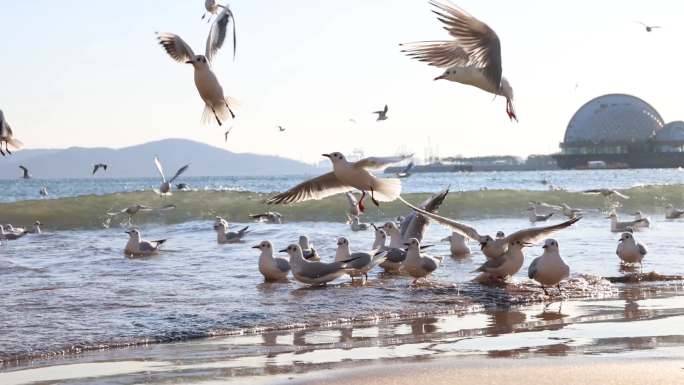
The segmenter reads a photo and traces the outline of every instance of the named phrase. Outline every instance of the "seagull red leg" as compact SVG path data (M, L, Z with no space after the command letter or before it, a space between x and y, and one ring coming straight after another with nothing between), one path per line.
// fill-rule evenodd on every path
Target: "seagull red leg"
M365 206L363 202L366 195L366 191L362 191L362 194L359 200L358 205L359 210L362 214L365 210Z

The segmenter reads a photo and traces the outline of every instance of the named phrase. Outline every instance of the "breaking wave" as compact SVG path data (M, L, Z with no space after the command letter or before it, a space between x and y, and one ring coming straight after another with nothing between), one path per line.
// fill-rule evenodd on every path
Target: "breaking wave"
M237 222L248 222L248 214L271 210L281 212L288 222L315 221L338 221L344 219L347 202L344 196L337 196L318 201L306 202L288 206L271 206L264 203L269 194L240 191L198 191L176 192L173 196L162 198L149 191L82 196L45 200L31 200L0 204L0 223L29 224L39 219L46 227L54 230L101 228L109 224L114 225L126 218L124 214L110 220L107 212L118 211L135 204L157 207L172 204L176 206L174 210L142 212L135 216L134 224L174 224L195 220L211 219L218 214ZM541 201L551 204L566 203L573 207L583 208L590 215L605 207L604 199L599 196L563 191L493 190L451 192L440 210L443 215L462 218L478 218L520 216L530 201ZM624 210L639 210L652 213L661 213L668 202L676 206L684 204L683 185L652 185L635 187L620 191L631 198L620 202ZM401 202L384 203L378 210L369 203L365 218L367 222L406 214L407 209ZM429 197L432 193L409 193L403 195L404 199L417 204Z

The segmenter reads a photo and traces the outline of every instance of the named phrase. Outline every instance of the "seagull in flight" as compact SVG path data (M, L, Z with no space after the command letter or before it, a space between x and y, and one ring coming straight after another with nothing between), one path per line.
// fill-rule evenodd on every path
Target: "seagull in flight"
M285 132L286 130L285 128L279 125L277 127L279 130L279 132Z
M379 201L389 202L398 198L401 192L401 183L399 179L393 178L376 178L369 170L381 170L392 164L400 162L412 156L384 157L370 157L354 162L349 162L342 153L338 152L329 153L322 156L329 158L333 165L333 171L299 184L287 191L276 195L267 200L267 204L287 204L312 200L319 200L334 195L347 192L355 187L362 192L359 202L363 201L368 192L370 192L371 200L378 207ZM365 208L359 203L359 208L362 212Z
M225 141L227 144L228 137L230 133L233 128L233 126L231 126L225 131L224 136Z
M482 251L488 259L493 259L502 256L508 250L508 246L519 240L524 244L537 242L551 234L557 231L571 226L583 218L577 217L561 223L544 227L536 227L520 230L504 237L495 239L488 235L482 235L476 229L456 221L422 209L418 208L407 202L400 197L400 200L418 213L435 220L439 223L450 228L454 231L479 243Z
M205 55L196 55L190 47L181 37L171 33L162 32L157 34L159 42L173 60L179 62L193 65L195 85L202 99L205 103L205 108L202 119L206 123L210 123L212 116L220 126L227 120L235 117L230 105L232 101L224 95L223 89L210 66L212 60L224 43L227 33L227 28L231 18L233 22L233 53L235 57L235 25L232 11L227 7L221 6L222 10L211 26L206 42Z
M625 199L629 199L629 197L623 194L616 190L608 189L589 189L591 190L586 190L582 192L585 194L596 194L601 195L605 198L619 197L620 198Z
M31 174L30 176L29 172L28 168L22 165L17 166L24 171L23 172L22 178L25 179L29 179L31 178Z
M155 165L162 179L162 182L160 186L158 191L154 191L160 195L171 195L171 184L176 179L189 168L189 164L184 166L179 169L171 179L167 181L161 164L158 158L156 156L154 160Z
M378 115L376 121L383 121L388 119L387 115L388 111L388 105L385 105L383 110L381 110L373 112L373 114L377 114Z
M650 25L648 25L640 21L638 21L636 22L640 24L645 28L646 32L651 32L655 29L662 29L662 26Z
M444 73L433 80L439 80L443 79L476 87L495 95L500 95L506 98L506 112L510 120L517 120L513 102L513 90L508 81L502 74L501 44L498 36L488 25L472 16L460 8L448 2L441 2L434 0L429 2L434 8L433 13L437 15L437 19L444 24L444 28L454 40L428 41L402 44L403 52L412 58L436 67L445 69Z
M23 143L17 139L13 137L13 132L9 124L5 119L2 110L0 110L0 154L3 156L12 154L9 148L10 146L15 149L19 150L23 147ZM4 144L4 151L3 148L3 142Z
M106 173L108 166L107 164L99 163L97 165L96 163L93 167L92 175L94 176L101 167Z

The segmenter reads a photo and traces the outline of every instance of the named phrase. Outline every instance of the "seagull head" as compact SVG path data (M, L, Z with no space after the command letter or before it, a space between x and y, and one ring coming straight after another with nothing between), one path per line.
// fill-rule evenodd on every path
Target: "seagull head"
M207 58L203 55L196 55L193 59L186 61L186 64L191 64L196 67L204 66L208 66L208 62Z
M263 241L259 244L254 246L252 246L252 248L257 249L264 251L267 251L272 250L272 245L270 241Z
M628 232L623 232L625 233L622 233L620 238L619 241L620 242L626 242L634 239L632 234Z
M329 158L332 162L334 164L345 160L345 158L343 154L339 152L334 152L332 153L326 154L322 154L322 156Z
M544 249L547 251L558 251L559 246L558 245L557 241L553 239L547 239L542 247Z
M291 257L297 255L297 254L302 255L302 251L300 246L296 244L291 244L286 248L278 251L280 252L284 252L288 253Z
M348 240L344 237L339 237L337 241L337 246L340 247L344 246L348 246Z
M489 235L486 236L482 238L481 237L480 243L481 249L483 249L488 246L488 245L494 241Z
M131 238L138 237L139 239L140 235L140 231L136 228L131 228L133 229L126 230L125 233L127 233Z
M411 238L403 245L407 247L407 250L420 250L420 242L415 238Z
M496 239L501 239L505 238L505 233L502 231L497 231L496 235Z

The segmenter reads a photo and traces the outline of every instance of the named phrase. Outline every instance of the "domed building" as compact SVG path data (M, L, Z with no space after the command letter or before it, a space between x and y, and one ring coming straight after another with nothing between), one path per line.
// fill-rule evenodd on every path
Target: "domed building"
M581 107L572 117L565 132L564 141L560 144L561 152L553 156L560 167L568 169L600 167L621 168L656 168L684 166L684 122L678 121L665 124L663 118L651 105L636 97L624 94L609 94L592 99Z

